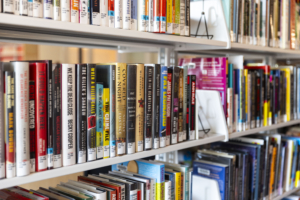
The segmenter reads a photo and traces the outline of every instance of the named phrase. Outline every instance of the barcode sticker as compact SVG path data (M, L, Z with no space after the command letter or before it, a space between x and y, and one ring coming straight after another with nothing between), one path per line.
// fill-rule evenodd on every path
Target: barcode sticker
M159 138L154 138L154 143L153 147L154 149L158 149L159 147Z
M179 132L179 134L178 141L181 142L183 141L183 132Z
M61 154L56 154L58 155L54 155L54 168L58 168L62 166L62 158Z
M35 158L31 159L30 160L30 171L31 173L35 172Z
M95 160L96 158L96 148L92 148L88 149L88 161Z
M122 155L125 154L125 143L121 142L117 143L117 153L118 155Z
M166 146L169 146L170 144L170 135L167 135L166 138Z
M38 156L38 165L39 169L36 170L40 171L39 170L47 169L47 156L46 155L44 156Z
M184 130L182 134L184 135L182 137L184 142L186 139L186 130Z
M112 155L113 153L112 152L115 152L114 148L115 149L114 147L113 149L114 146L110 148L110 146L108 145L104 146L103 147L103 157L105 158L109 158L111 152L111 154ZM112 156L111 157L116 157L114 156L116 155ZM111 148L111 151L110 150Z
M97 149L97 159L99 159L103 158L104 151L103 150L103 146L98 146Z
M133 143L128 143L127 152L127 154L131 154L135 153L135 142L131 142Z
M177 133L173 134L172 135L172 144L176 144L177 142L178 137L177 139L178 136Z
M190 140L195 140L195 132L196 131L192 130L190 132Z
M166 142L165 144L166 140L166 137L160 137L160 148L161 148L166 146Z
M152 147L151 142L151 138L145 138L145 149L148 150L146 149L151 149Z

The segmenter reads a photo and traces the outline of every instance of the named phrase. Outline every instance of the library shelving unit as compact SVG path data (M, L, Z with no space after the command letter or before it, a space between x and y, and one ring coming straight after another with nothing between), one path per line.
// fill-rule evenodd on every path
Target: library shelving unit
M224 55L233 54L244 54L263 55L275 59L281 56L285 58L292 58L300 56L300 50L292 50L257 46L245 44L231 43L228 30L227 31L221 0L212 0L210 1L205 1L205 9L209 9L213 6L218 14L214 22L209 21L208 26L210 33L214 35L213 40L203 38L185 37L163 34L158 34L128 30L79 24L43 19L12 15L0 13L0 42L22 43L67 46L95 48L120 49L124 49L129 48L133 51L153 51L153 49L158 50L158 63L166 65L176 64L176 56L172 58L172 54L176 55L180 53L190 54L220 54ZM229 138L233 138L293 125L300 124L300 119L280 124L229 134L213 134L209 137L202 139L192 141L188 141L162 148L118 157L65 167L47 171L34 173L27 176L0 180L0 189L22 184L38 181L101 167L169 152L219 141L223 141ZM202 3L198 2L191 2L191 34L195 31ZM296 188L274 199L280 199L300 189Z

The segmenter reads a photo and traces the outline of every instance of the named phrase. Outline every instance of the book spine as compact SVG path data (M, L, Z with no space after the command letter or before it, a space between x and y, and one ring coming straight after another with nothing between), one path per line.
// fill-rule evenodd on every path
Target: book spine
M166 145L166 121L167 103L167 86L168 82L167 78L168 74L168 70L166 66L162 66L161 68L161 72L160 89L160 106L159 121L160 119L159 126L159 131L160 143L160 147L165 147Z
M147 19L148 27L148 32L154 32L154 12L153 14L154 9L153 4L154 4L154 0L148 0L148 21Z
M153 147L154 149L158 149L160 146L160 124L159 126L160 120L160 104L161 98L160 100L161 80L161 67L160 65L156 65L155 68L155 75L154 80L155 83L153 91L154 93L155 100L153 103L153 116L154 114L153 121L154 126L153 131Z
M23 16L27 16L28 14L28 1L26 0L19 0L20 8L19 15ZM2 11L1 10L0 8L1 13ZM0 7L1 8L1 5Z
M76 93L76 97L77 101L76 104L76 126L77 138L76 140L77 144L76 149L77 147L77 159L77 163L85 163L86 161L86 146L87 124L87 112L86 108L87 104L87 67L88 66L79 64L78 63L76 73L77 71L76 86L77 91Z
M0 132L3 134L0 134L0 179L2 179L6 177L5 168L5 130L4 113L5 115L4 108L5 108L4 105L5 100L4 99L4 90L3 86L4 82L4 78L2 68L0 68L0 81L1 85L0 90L0 113L2 113L0 116Z
M138 31L142 31L143 32L147 31L146 26L146 6L148 7L146 3L146 0L138 0Z
M190 115L189 120L190 128L189 126L190 130L190 135L195 135L196 130L195 129L196 118L195 113L196 112L195 109L195 104L196 98L195 100L196 90L196 77L195 75L191 75L190 79L191 83L191 89L190 98L190 102L191 106L190 107L190 111L188 112L190 112L189 116Z
M123 0L114 0L115 18L115 28L122 29L123 27Z
M290 87L290 120L294 120L294 86L295 88L294 81L294 75L291 70L290 80L290 84L291 82Z
M101 2L98 0L92 0L91 3L91 8L90 15L91 23L92 25L96 25L98 26L102 25L101 22L101 16L100 11L101 13L102 4L100 7L100 3L102 3L102 0Z
M109 26L108 19L108 0L101 0L100 3L100 16L101 20L100 22L101 26L107 27Z
M43 5L42 1L38 0L33 0L33 17L40 18L44 17L43 16Z
M2 6L3 4L3 12L6 13L10 14L14 14L14 0L4 0Z
M71 2L71 7L70 5L71 10L71 14L70 12L71 18L71 22L74 23L79 23L79 0L70 0Z
M46 148L47 140L47 69L46 64L42 63L43 64L37 63L35 69L35 77L36 89L35 93L36 103L35 111L36 136L36 170L37 172L46 170L47 168L47 152Z
M48 169L53 169L53 161L54 163L53 156L53 114L52 106L53 102L52 97L53 97L52 92L53 92L52 81L53 81L52 76L52 62L48 62L47 65L47 92L48 90L47 97L47 112L48 116L47 119L48 129L47 137L48 135L47 142L47 149Z
M190 34L190 0L185 0L185 36L188 36L189 38Z
M180 68L179 75L179 88L178 95L179 99L178 110L178 142L182 142L183 140L183 129L184 125L183 116L183 101L184 93L183 95L184 89L184 76L183 78L184 69Z
M180 23L179 27L180 35L183 36L185 35L185 16L186 18L185 13L185 0L180 0Z
M159 32L162 33L166 33L166 19L167 17L166 12L167 0L159 0Z
M255 124L256 117L255 113L256 114L255 110L256 106L256 91L255 87L256 87L255 77L255 73L253 71L251 74L251 115L250 119L251 118L250 126L251 130L252 128L256 128L256 122Z
M182 121L183 125L182 124L183 128L183 132L182 135L183 141L186 141L187 139L186 121L186 119L187 111L186 113L187 107L187 68L185 65L183 68L183 123Z
M114 6L115 0L108 0L108 15L109 19L107 20L109 20L109 24L108 26L112 28L115 28L115 14L114 10L115 12Z
M165 194L164 199L167 200L171 200L171 196L172 198L171 193L172 182L170 181L165 181Z
M20 4L19 0L14 0L14 13L15 15L19 15L20 8Z
M159 11L160 7L160 0L153 0L153 32L158 33L160 32L159 27L160 29L160 9Z
M28 17L33 17L33 0L28 0Z
M251 75L248 71L247 79L248 83L247 84L248 89L247 94L247 100L248 98L247 107L247 117L246 126L246 130L250 129L251 117L251 105L252 101L251 96L252 86L251 88L252 84Z
M135 137L136 151L139 152L143 151L144 150L143 146L144 146L144 102L144 97L145 89L144 91L145 85L144 86L145 80L145 70L143 65L137 65L137 69L136 88L136 118L135 127L136 125L135 132Z
M135 127L136 109L136 86L137 70L136 65L128 65L127 68L127 108L126 113L127 111L126 131L126 146L127 146L126 150L127 154L132 154L136 152L135 147L135 133L136 125Z
M15 149L16 151L15 144L15 115L14 111L15 101L14 95L15 87L15 81L14 74L15 73L6 71L5 74L5 107L6 111L5 132L6 132L5 137L5 146L6 156L5 154L6 160L6 178L12 178L16 176Z
M227 124L229 133L233 132L232 131L232 88L227 88L227 114L228 112L227 120Z
M45 0L43 6L44 11L43 9L44 17L46 19L53 19L53 13L54 15L53 10L53 0Z
M61 11L60 0L53 0L53 10L54 14L53 15L53 19L57 21L61 21ZM28 12L28 16L29 16L30 10L30 3L28 3L28 10L29 8Z
M180 35L180 17L181 19L180 15L180 11L181 7L180 8L181 4L180 6L180 0L175 0L175 24L174 22L175 30L175 35Z
M149 5L149 1L151 0L145 0L145 31L149 31L149 12L150 10Z
M79 23L82 24L90 24L90 18L91 18L92 21L92 17L90 17L90 14L91 13L90 10L90 1L80 1L79 14ZM91 1L91 5L93 2L95 1ZM91 8L94 9L94 8L95 7ZM91 6L93 6L92 4Z
M145 66L145 95L144 99L145 99L144 122L144 150L148 150L152 149L152 111L153 89L153 88L154 68L151 66Z
M172 130L171 125L171 116L172 100L172 82L173 72L172 68L168 68L167 85L167 107L166 120L167 118L166 127L166 146L168 146L170 145L170 141L171 131Z
M103 84L101 83L96 83L96 141L97 155L97 159L103 159L103 132L103 124L104 126L103 117L103 104Z
M103 104L103 140L102 138L103 144L103 150L104 148L103 158L105 159L110 157L110 89L108 88L104 88L103 91L103 96L102 100Z
M171 99L172 103L171 110L171 144L176 144L178 140L178 123L179 111L178 113L179 107L179 69L178 67L174 67L173 71L172 84L172 94Z
M173 13L172 15L173 11L173 0L166 0L166 33L168 34L172 34L173 32Z
M137 31L138 29L138 0L131 0L131 22L130 29L133 30Z
M61 82L61 65L56 63L53 67L52 71L53 75L53 82L52 80L53 88L52 96L53 95L52 101L53 103L53 131L53 162L54 160L53 165L54 168L58 168L62 166L62 152L61 154L62 146L62 142L61 128L62 124L61 107L61 98L62 94L61 87L62 87Z
M87 121L88 119L87 126L87 161L91 161L96 160L96 72L95 65L88 65L87 68Z
M116 67L116 120L116 136L117 156L119 156L125 154L126 150L126 100L127 94L126 96L127 74L126 65L124 64L118 64Z
M75 110L76 112L75 103L75 65L69 64L62 64L62 106L61 108L62 112L62 156L63 162L62 161L63 167L73 165L76 163L76 151L75 147L76 127L76 115Z
M70 0L61 0L61 21L70 22ZM33 0L35 1L37 0Z
M190 112L190 99L191 89L190 91L191 86L191 82L190 77L191 79L190 75L187 75L187 96L186 113L186 119L185 123L186 125L186 132L187 140L194 140L194 135L190 135L190 128L189 124Z
M123 8L122 7L123 11L123 22L122 20L123 25L123 29L130 30L131 30L131 0L122 0Z
M109 99L108 99L110 103L109 104L110 109L109 110L109 125L110 123L109 130L109 146L106 145L106 147L104 147L104 151L106 150L107 147L110 148L109 151L109 156L111 157L115 157L116 155L116 137L115 120L116 106L115 108L116 102L116 70L115 65L111 65L113 66L110 66L110 73L111 79L110 77ZM106 132L107 130L107 126L105 130ZM104 154L106 153L105 151L104 153Z
M15 125L16 155L16 176L24 176L30 174L30 158L29 141L30 137L29 130L28 116L29 110L28 111L29 91L29 63L25 62L13 62L15 75L15 99L17 99L14 104L15 108L15 121L16 127Z
M176 22L176 4L177 0L172 0L172 10L171 8L172 16L172 32L171 34L175 35L177 31L177 26L178 24Z

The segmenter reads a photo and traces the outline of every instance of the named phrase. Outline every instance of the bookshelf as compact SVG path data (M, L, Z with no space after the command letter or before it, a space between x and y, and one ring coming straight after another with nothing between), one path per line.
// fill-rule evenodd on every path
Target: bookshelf
M274 197L273 196L273 200L281 200L281 199L290 195L294 193L295 192L299 191L300 189L300 187L296 187L298 188L295 188L291 190L289 190L289 191L284 193L281 195Z

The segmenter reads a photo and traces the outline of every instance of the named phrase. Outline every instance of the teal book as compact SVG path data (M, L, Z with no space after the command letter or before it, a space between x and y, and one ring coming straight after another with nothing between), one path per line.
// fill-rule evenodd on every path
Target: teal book
M103 133L103 94L103 83L96 83L96 139L97 155L97 159L103 159L104 150L103 149L103 140L104 142Z
M225 18L226 23L229 33L230 31L230 23L231 7L231 1L229 0L222 0L222 4Z

